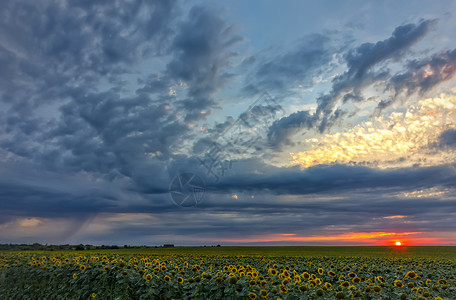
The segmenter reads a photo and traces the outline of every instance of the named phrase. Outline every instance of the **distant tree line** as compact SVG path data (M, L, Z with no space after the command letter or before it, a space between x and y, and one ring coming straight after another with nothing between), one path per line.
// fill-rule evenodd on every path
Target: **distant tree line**
M114 245L103 245L99 246L91 245L85 245L81 244L77 245L72 245L68 244L62 245L51 245L45 244L45 245L38 243L31 244L0 244L0 250L18 250L22 251L39 250L53 251L74 250L87 250L108 249L131 248L147 248L150 246L132 246L126 245L122 246Z
M126 245L122 246L114 245L103 245L99 246L91 245L86 244L86 245L81 244L77 245L63 244L65 245L51 245L45 244L45 245L38 243L31 244L0 244L0 251L14 250L23 251L41 250L50 251L78 250L79 251L87 250L108 249L130 249L159 248L165 248L174 247L174 244L166 244L158 246L145 246L147 245L139 246L134 246ZM209 246L205 245L203 247L222 247L219 245L213 245Z

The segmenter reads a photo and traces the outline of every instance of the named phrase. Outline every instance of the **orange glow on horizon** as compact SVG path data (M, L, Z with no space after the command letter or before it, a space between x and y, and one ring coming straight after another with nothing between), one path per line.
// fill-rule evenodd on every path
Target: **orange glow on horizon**
M395 244L395 246L399 246L397 247L402 246L402 243L399 241L397 241Z
M272 234L260 236L235 239L227 239L223 241L228 242L236 243L275 242L324 242L328 241L345 242L357 242L375 244L385 244L386 241L391 246L391 240L385 240L385 238L393 236L402 240L404 236L421 234L421 232L351 232L347 233L332 235L299 236L295 234L286 233L280 234Z

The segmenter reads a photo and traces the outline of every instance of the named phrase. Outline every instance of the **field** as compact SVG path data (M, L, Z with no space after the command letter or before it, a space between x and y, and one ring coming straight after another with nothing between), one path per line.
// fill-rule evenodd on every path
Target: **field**
M405 247L401 248L385 247L177 247L168 248L126 249L95 251L30 251L26 252L12 251L0 251L0 299L218 299L414 299L456 299L456 247Z

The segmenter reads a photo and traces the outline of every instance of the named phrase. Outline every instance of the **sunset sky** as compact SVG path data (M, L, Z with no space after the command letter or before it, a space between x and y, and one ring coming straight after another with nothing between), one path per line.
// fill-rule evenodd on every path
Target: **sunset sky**
M399 241L406 245L456 245L456 1L436 1L128 1L0 0L0 243L159 245L165 243L184 245L392 245ZM181 191L198 205L176 205L175 183L187 174L194 175L202 189L193 195L191 187Z

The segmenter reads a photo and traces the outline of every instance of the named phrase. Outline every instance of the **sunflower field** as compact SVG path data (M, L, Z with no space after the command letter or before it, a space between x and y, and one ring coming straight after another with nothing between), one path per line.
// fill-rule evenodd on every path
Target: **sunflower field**
M83 253L75 251L57 252L31 252L6 251L0 253L0 299L265 299L456 299L456 260L452 258L414 257L396 257L300 256L212 255L184 254L153 254L141 253L137 254L108 251L96 253Z

